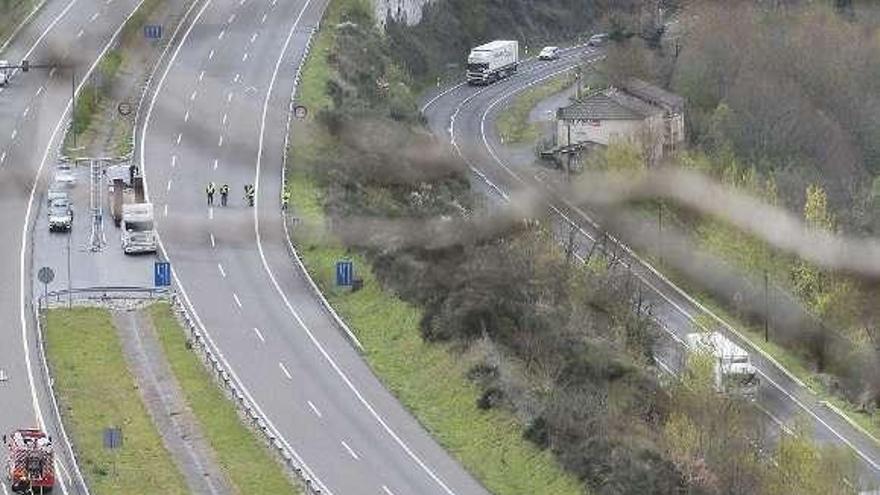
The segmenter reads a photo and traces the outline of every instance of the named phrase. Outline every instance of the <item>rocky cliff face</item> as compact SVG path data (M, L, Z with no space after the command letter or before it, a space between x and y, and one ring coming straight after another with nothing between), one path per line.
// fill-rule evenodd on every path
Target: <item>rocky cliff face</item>
M423 6L435 0L373 0L376 13L376 17L380 25L384 26L386 22L389 18L411 25L418 24L421 19Z

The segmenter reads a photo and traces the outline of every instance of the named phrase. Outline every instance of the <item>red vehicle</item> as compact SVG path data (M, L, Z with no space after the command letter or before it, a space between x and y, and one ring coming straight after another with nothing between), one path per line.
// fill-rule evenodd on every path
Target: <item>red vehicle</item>
M20 429L9 435L3 435L3 440L7 448L7 475L13 492L38 494L51 492L55 482L54 463L54 453L51 438L39 429Z

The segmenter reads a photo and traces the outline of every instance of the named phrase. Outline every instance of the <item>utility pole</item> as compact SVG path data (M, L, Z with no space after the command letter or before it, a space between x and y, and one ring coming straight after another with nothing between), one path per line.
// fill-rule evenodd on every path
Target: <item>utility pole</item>
M663 261L663 257L662 240L663 242L662 233L663 211L663 206L662 201L658 201L658 240L657 245L658 251L658 255L661 265Z
M765 267L764 272L764 311L765 309L764 318L764 332L765 342L769 342L769 276L768 271Z

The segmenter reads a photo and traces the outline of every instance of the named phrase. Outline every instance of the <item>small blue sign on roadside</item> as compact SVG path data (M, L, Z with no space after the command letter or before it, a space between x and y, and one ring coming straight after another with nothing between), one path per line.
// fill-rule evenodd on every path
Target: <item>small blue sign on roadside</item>
M348 287L352 286L354 277L353 262L349 260L345 260L336 262L336 285L342 287Z
M144 38L151 40L156 40L161 39L162 35L162 25L144 25Z
M171 285L171 266L170 262L155 262L154 267L154 282L156 287L167 287Z

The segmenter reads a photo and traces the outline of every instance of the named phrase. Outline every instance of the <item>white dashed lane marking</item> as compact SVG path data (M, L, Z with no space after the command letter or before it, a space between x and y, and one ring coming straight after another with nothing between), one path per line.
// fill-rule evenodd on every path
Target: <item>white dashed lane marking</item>
M318 409L311 401L307 401L308 406L309 406L315 415L319 418L323 417L321 413Z
M214 169L212 170L217 170L218 168L218 159L214 159L212 168Z
M224 140L222 134L219 138L218 143L218 147L222 147L223 143Z
M213 59L214 55L214 49L212 49L209 53L208 59L210 60Z
M184 122L188 122L190 116L190 112L188 111L186 111L184 118Z
M172 168L176 167L177 161L177 155L172 155L171 162L171 166Z
M292 379L292 376L283 363L279 362L279 366L283 373L288 379Z
M182 133L179 133L176 140L176 144L179 145L181 141L182 137Z
M227 24L229 24L233 23L236 17L236 14L232 13L228 19Z
M205 72L206 71L202 70L199 75L198 80L200 83L203 79L205 74Z
M345 441L341 441L342 446L346 449L349 454L356 460L359 460L359 457L355 452Z
M17 129L13 129L12 133L11 134L11 140L15 140L15 139L17 135Z
M253 330L256 335L261 342L265 343L265 339L262 334L258 328L254 327Z
M93 14L90 19L90 22L94 22L99 16L99 13L97 12Z
M225 278L227 277L226 273L222 265L223 264L218 263L218 269L222 277Z
M167 183L166 190L166 191L170 191L171 189L172 184L172 180L170 178Z
M197 90L194 90L191 95L190 98L191 102L192 101L196 99L198 93Z
M212 248L216 247L216 244L214 235L211 233L210 235L209 233L210 239L210 240Z
M7 155L7 153L5 150L0 157L0 163L6 162L5 161Z
M76 38L79 38L83 36L84 32L84 30L82 29L80 29L76 36Z
M223 30L221 30L218 36L218 40L222 40L225 34L225 29Z
M387 486L383 485L382 487L383 491L386 495L395 495Z
M242 309L242 305L240 300L236 293L233 293L233 297L237 306Z
M245 53L244 54L242 58L242 62L243 62L247 61L248 57L249 56L247 52Z

